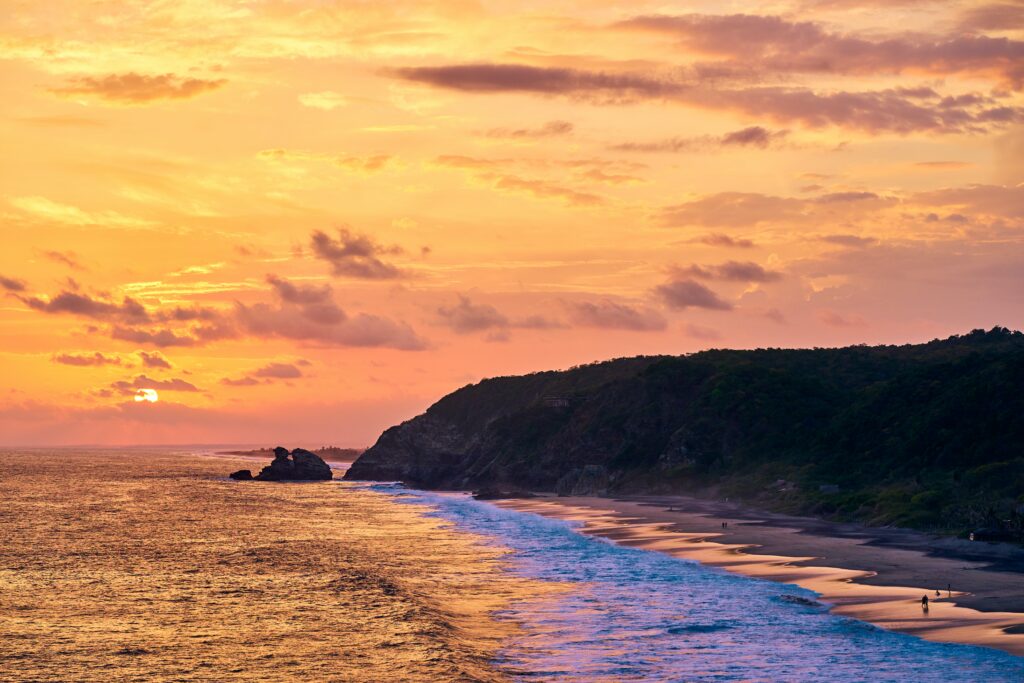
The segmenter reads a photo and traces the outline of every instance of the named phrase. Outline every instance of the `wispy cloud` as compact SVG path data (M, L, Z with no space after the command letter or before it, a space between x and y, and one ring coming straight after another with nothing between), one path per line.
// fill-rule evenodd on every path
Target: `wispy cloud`
M970 77L994 78L1002 84L1020 88L1024 71L1024 43L1014 40L977 35L934 36L908 33L868 36L830 31L818 23L807 21L793 21L782 17L747 14L721 15L688 14L675 16L659 15L637 17L621 23L620 27L661 33L677 39L681 47L712 59L724 59L753 68L776 72L817 72L864 75L875 74L900 74L908 71L923 72L938 76L964 75ZM982 23L982 15L976 15L975 25ZM1001 16L1008 18L1008 12L1000 12Z
M269 280L278 298L277 304L258 303L250 305L237 303L234 317L240 329L246 334L254 337L292 339L326 346L381 347L405 350L421 350L427 347L426 342L406 323L367 313L349 314L334 301L332 291L329 287L318 289L297 286L281 278L272 276Z
M338 168L357 173L375 173L385 169L392 160L392 156L387 154L378 154L366 156L321 153L299 150L277 149L262 150L256 155L260 160L275 162L291 162L308 163L313 162L326 163Z
M77 255L71 251L45 250L39 252L46 258L56 263L64 265L74 270L83 271L85 268L78 259Z
M29 308L49 314L70 314L110 322L125 322L133 324L148 323L151 319L149 313L141 303L126 296L119 302L97 298L75 292L63 291L56 296L46 299L39 297L25 297L21 299Z
M571 122L560 120L554 120L535 127L513 128L492 128L484 132L485 137L515 140L529 140L565 136L573 132L574 126Z
M676 137L650 142L630 142L615 144L610 149L621 151L689 153L704 153L731 148L738 149L765 149L781 144L789 135L789 130L770 130L761 126L751 126L719 135L709 135L686 137Z
M506 315L490 304L473 302L468 296L459 295L456 303L452 305L443 305L436 308L437 322L458 334L467 334L488 331L495 335L500 332L502 336L493 336L492 340L507 341L508 331L514 328L538 330L560 329L567 326L560 321L540 314L534 314L520 318Z
M384 246L379 244L369 236L355 233L345 228L338 228L337 237L333 237L318 229L311 234L311 249L316 257L329 263L333 275L375 280L380 279L396 279L406 275L401 269L383 260L383 257L399 254L403 251L398 246Z
M437 314L443 323L457 333L464 334L495 328L501 328L509 326L509 319L494 307L488 304L473 303L467 296L460 296L458 301L455 305L438 307Z
M320 91L316 92L304 93L298 96L298 99L301 104L307 107L329 111L347 106L350 100L345 96L339 93L332 91Z
M667 328L667 321L660 313L648 307L638 306L606 299L594 301L580 301L566 302L571 322L578 326L646 332L657 332Z
M0 289L6 290L8 292L24 292L27 288L27 283L23 280L20 279L7 277L0 275Z
M693 239L692 242L719 247L748 249L755 246L753 241L745 238L735 238L725 234L719 233L713 233Z
M135 395L139 389L152 389L160 391L185 392L195 393L201 390L193 384L179 378L163 380L152 379L143 374L129 380L116 381L110 385L112 389L124 395Z
M672 310L685 310L691 308L697 308L713 310L730 310L733 306L728 302L722 299L713 291L704 285L686 277L678 275L671 278L666 282L655 287L653 294Z
M190 77L181 77L171 73L149 75L131 72L120 74L111 74L104 76L78 76L69 78L64 86L52 89L54 93L63 96L92 96L104 101L119 104L139 105L161 100L188 99L222 87L228 82L224 79L214 79L210 80Z
M768 270L756 263L748 261L744 262L728 261L720 264L705 266L695 264L685 268L677 268L673 270L674 275L683 277L690 276L700 279L733 281L738 282L770 282L779 280L783 276L779 272Z
M79 367L112 365L119 366L125 363L120 356L108 355L98 352L92 353L62 353L54 354L50 359L55 363Z
M305 375L295 363L272 362L249 372L238 378L225 377L220 380L221 384L238 387L247 386L255 386L261 384L272 383L276 380L288 380L301 378Z
M171 369L173 366L163 355L158 352L153 352L139 351L137 353L144 367L159 369Z
M59 202L40 196L23 196L10 199L10 204L25 213L37 218L56 223L78 226L130 228L142 228L154 225L152 221L122 214L113 210L88 211L72 205Z
M396 77L436 87L476 93L517 92L551 96L561 95L603 104L660 99L707 109L725 110L787 123L798 123L808 128L835 126L874 133L961 132L1005 125L1022 118L1021 108L999 104L989 96L973 95L945 98L929 88L848 91L844 90L821 91L801 86L718 84L695 75L671 76L603 72L557 67L483 63L401 68L392 72Z

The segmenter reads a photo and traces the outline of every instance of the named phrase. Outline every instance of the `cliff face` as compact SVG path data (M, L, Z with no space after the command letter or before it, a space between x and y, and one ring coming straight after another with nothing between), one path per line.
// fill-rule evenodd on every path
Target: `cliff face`
M400 481L428 488L434 488L446 485L453 486L451 479L456 476L468 450L478 441L478 435L462 431L456 423L428 413L386 430L379 438L375 445L354 462L346 474L346 479Z
M384 431L376 443L351 466L345 478L360 480L398 480L422 488L468 488L497 483L551 490L560 477L573 468L604 459L609 452L607 445L599 446L582 421L589 420L584 396L593 401L609 383L623 383L635 378L659 358L619 359L562 372L545 372L519 377L500 377L462 388L440 400L422 415Z
M998 328L920 345L802 350L711 351L680 357L647 357L615 360L564 371L489 379L447 395L420 416L387 430L350 468L346 479L399 480L416 487L462 489L498 485L569 493L684 491L712 487L727 495L751 498L778 508L872 521L936 527L985 522L987 504L1012 508L1024 486L1024 336Z

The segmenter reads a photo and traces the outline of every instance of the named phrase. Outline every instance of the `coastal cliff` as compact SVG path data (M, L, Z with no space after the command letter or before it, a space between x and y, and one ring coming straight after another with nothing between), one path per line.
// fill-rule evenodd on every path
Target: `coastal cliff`
M867 522L956 531L976 527L1019 527L1024 486L1024 334L997 328L917 345L795 350L763 349L748 351L712 350L684 356L618 359L559 371L488 379L446 395L422 415L389 429L350 467L347 480L400 480L414 487L464 489L495 485L568 494L703 492L742 499L777 509Z

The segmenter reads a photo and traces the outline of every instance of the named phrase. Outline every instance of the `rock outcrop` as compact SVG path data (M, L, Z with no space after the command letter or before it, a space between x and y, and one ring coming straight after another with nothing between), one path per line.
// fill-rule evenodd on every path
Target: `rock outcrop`
M249 470L240 470L229 475L233 480L279 481L316 481L331 480L333 476L331 469L320 457L309 451L299 448L290 452L285 448L277 446L274 450L274 460L254 477Z
M565 372L544 372L526 376L496 378L457 390L430 407L424 414L385 431L371 448L367 449L345 474L347 480L401 481L410 486L428 489L481 490L491 488L506 491L553 491L557 481L571 471L595 464L604 468L610 478L616 474L610 463L633 439L633 435L646 427L639 422L651 419L646 415L616 421L620 430L590 428L606 421L605 412L644 404L647 400L636 380L657 358L621 359L607 364L584 366ZM551 402L550 396L565 397L565 401ZM612 488L610 481L599 488Z
M520 499L533 498L537 496L531 492L515 487L486 486L472 492L473 499L480 500Z
M582 468L574 469L559 479L555 486L555 493L560 496L601 496L606 494L609 486L609 476L605 467L598 465L587 465Z
M291 453L292 460L294 464L294 478L297 480L329 480L334 477L330 468L322 458L312 452L302 449L294 449Z

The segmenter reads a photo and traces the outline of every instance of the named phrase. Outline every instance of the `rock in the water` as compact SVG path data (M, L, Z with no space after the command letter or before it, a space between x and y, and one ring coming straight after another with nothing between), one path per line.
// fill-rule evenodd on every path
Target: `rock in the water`
M291 452L281 446L274 449L275 457L271 464L263 468L255 479L261 481L310 481L331 480L333 476L331 469L320 457L309 451L302 449L296 449Z
M486 486L473 492L474 499L481 500L509 499L516 498L535 498L535 494L525 490L513 487L508 488L497 486Z
M294 449L291 454L292 460L294 464L294 478L300 480L328 480L332 479L332 471L325 461L315 454L309 451L302 449Z
M779 596L782 601L803 606L817 608L823 608L826 606L815 600L801 596L785 594Z
M289 451L282 447L276 447L274 450L275 457L271 464L263 468L255 478L262 481L282 481L294 479L294 463L289 457Z
M232 473L228 476L234 480L252 480L253 478L251 471L246 469L247 470L240 470Z

